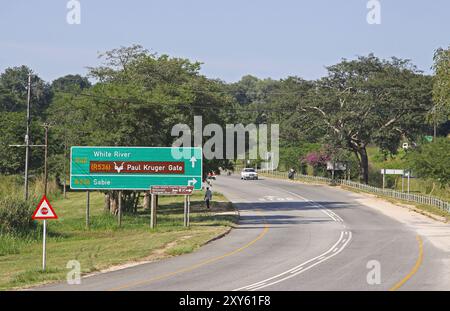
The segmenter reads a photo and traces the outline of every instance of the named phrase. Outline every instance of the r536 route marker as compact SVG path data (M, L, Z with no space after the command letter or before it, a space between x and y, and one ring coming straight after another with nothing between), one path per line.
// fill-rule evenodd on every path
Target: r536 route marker
M193 186L195 190L200 190L202 183L202 149L198 147L80 147L76 146L71 148L70 188L76 190L149 190L153 186Z

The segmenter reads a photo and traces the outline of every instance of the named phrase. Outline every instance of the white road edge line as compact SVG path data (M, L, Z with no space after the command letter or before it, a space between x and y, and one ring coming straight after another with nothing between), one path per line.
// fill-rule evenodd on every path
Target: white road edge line
M304 266L313 261L328 254L331 251L338 246L342 239L345 232L341 232L340 236L337 242L329 249L325 252L294 267L277 275L271 277L261 281L233 290L233 291L237 291L245 289L248 289L253 287L267 282L272 280L289 273L300 268L300 267Z
M321 204L311 200L307 199L304 197L296 193L282 189L282 191L286 192L294 196L296 196L300 198L304 201L308 203L312 206L317 208L320 210L335 221L338 222L343 222L343 219L338 215ZM318 207L315 206L317 205Z
M336 252L327 257L322 260L317 262L310 266L294 274L289 275L284 278L274 282L266 284L263 285L255 288L252 288L251 291L259 290L260 289L276 284L291 278L302 273L327 260L335 256L345 249L346 245L350 242L351 238L351 231L349 235L350 237L344 245Z
M341 231L340 237L336 243L329 249L325 252L299 265L279 274L266 279L262 281L258 282L233 290L233 291L248 290L253 291L261 289L281 282L291 278L302 273L327 260L335 256L345 249L352 237L352 233L348 231ZM338 215L332 211L328 209L319 203L313 201L305 198L299 194L288 191L283 189L283 191L300 198L304 201L309 203L312 206L317 208L336 222L344 222L342 218ZM270 283L268 282L287 274L291 274L281 279ZM317 262L305 268L303 267L314 260L319 259ZM349 237L343 240L344 235ZM344 243L339 247L340 242ZM331 252L329 256L326 255ZM315 206L318 205L319 207Z

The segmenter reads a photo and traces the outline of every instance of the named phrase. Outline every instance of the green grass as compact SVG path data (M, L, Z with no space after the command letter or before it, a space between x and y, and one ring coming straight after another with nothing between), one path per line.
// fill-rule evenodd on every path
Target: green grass
M405 159L406 155L405 151L400 148L397 155L389 156L385 159L384 154L380 151L378 147L371 146L367 148L369 160L369 184L378 187L382 188L382 177L380 170L384 168L389 169L408 169L408 165ZM450 187L442 188L440 187L438 181L427 180L420 178L410 178L410 193L414 193L433 196L446 201L450 201ZM391 175L386 175L386 187L400 191L402 190L402 180L401 176ZM313 175L313 170L311 166L308 166L307 171L309 175ZM404 182L404 192L407 188L407 180L405 177ZM316 183L305 179L301 182L312 183ZM276 177L278 176L267 175L271 177Z
M371 170L370 183L377 186L381 187L382 183L382 178L380 172L380 170L384 168L391 169L409 169L405 159L406 154L403 149L399 149L398 154L394 156L388 156L386 160L377 147L369 147L367 148ZM420 194L431 195L450 202L450 187L440 188L438 182L431 180L426 180L419 178L410 178L410 192ZM387 175L386 179L388 186L391 188L401 191L402 187L402 180L401 176ZM404 180L404 189L406 192L407 182L406 177Z
M10 196L23 198L24 193L24 180L23 176L17 175L0 175L0 197ZM44 182L43 176L35 176L29 178L29 185L28 190L30 200L40 200L44 189ZM47 186L48 186L47 193L47 198L59 198L61 194L55 179L53 178L49 178Z
M358 193L368 193L376 196L394 204L406 204L412 206L414 206L419 212L423 212L438 216L445 218L446 222L450 221L450 213L433 206L415 203L413 202L399 200L389 197L365 191L359 189L355 189L350 187L342 186L342 188L351 191Z
M139 208L137 215L123 215L122 227L118 226L117 217L103 211L103 193L91 193L91 225L89 230L85 226L85 211L86 193L68 193L68 199L56 199L51 202L60 219L48 222L47 263L48 270L44 272L40 271L42 256L41 222L34 233L24 236L0 235L0 289L5 290L58 280L64 280L68 271L66 267L67 262L74 259L79 261L83 273L97 271L111 266L144 259L158 259L191 252L213 238L226 232L237 220L235 215L219 215L223 211L234 211L231 205L221 194L215 193L212 211L206 210L203 205L202 194L194 194L191 198L191 215L189 228L183 227L183 197L160 197L159 203L157 228L150 230L150 212Z

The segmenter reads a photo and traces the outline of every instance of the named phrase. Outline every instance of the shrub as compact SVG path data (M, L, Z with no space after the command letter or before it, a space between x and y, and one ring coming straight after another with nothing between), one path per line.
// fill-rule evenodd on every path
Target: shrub
M35 222L31 219L34 209L31 202L26 202L22 199L11 197L0 198L0 234L21 234L26 233L35 227Z
M413 174L416 174L421 177L435 180L440 183L441 188L445 188L448 185L450 185L450 163L449 159L450 149L450 139L446 138L437 138L433 143L426 143L420 146L408 155L408 159L410 166L413 170Z

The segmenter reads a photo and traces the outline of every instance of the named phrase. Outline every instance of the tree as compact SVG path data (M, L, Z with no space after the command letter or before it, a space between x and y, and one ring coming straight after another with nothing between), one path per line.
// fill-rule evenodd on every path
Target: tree
M21 67L8 68L0 76L0 111L14 112L21 111L26 111L27 107L27 94L28 74L32 72L32 77L31 108L33 115L41 116L50 103L52 96L52 92L50 86L38 76L33 73L31 69L25 66L19 66Z
M393 58L389 61L379 59L371 54L366 57L360 57L355 60L345 60L335 65L328 67L328 76L316 82L315 86L309 93L308 99L298 105L298 109L308 116L307 126L315 122L323 124L327 130L327 142L337 147L352 151L358 159L360 170L361 182L368 183L368 157L366 148L370 143L374 143L382 149L395 154L403 137L413 140L422 131L426 114L431 108L431 77L423 76L409 61Z
M212 123L225 124L230 114L224 110L233 104L232 98L224 93L224 85L219 81L211 80L199 74L200 63L178 58L172 58L166 55L152 54L139 45L111 50L102 54L103 65L89 69L89 76L99 82L87 89L82 89L78 83L78 91L72 96L64 92L57 92L49 112L57 127L55 131L62 142L65 136L68 145L75 143L80 144L110 146L171 146L175 138L170 135L173 126L180 123L189 125L192 130L194 115L202 115L204 123ZM124 210L134 211L137 203L137 192L124 192ZM210 170L215 170L226 162L222 160L204 161L204 170L205 174ZM107 193L112 200L111 205L114 213L118 193ZM73 79L64 79L62 85L70 84ZM72 138L68 137L66 133L71 133ZM79 78L75 82L80 82Z
M306 143L316 143L324 134L321 124L311 124L306 128L304 126L310 116L306 115L302 111L297 109L300 103L303 103L308 94L314 86L313 81L307 81L299 77L293 76L280 80L276 89L272 90L268 96L265 104L260 104L259 109L268 116L267 119L268 123L280 124L280 142L282 146L302 147Z
M421 177L428 178L438 181L441 187L444 188L450 184L450 163L449 159L450 151L450 140L446 137L441 138L437 138L434 143L426 143L420 146L408 155L408 160L414 173Z
M87 89L91 87L91 84L88 79L77 74L78 75L67 75L54 80L51 85L52 90L55 92L59 91L66 92L76 92L81 91Z
M434 66L435 74L433 88L433 100L435 104L432 116L433 122L435 126L449 121L450 113L450 46L446 49L439 48L441 49L436 50L434 57Z
M36 144L43 144L43 136L42 123L47 108L53 95L49 85L25 66L7 68L0 76L0 147L2 150L2 156L0 160L0 173L7 174L21 173L24 169L25 150L22 148L9 147L10 144L23 144L26 131L27 87L28 83L28 74L32 72L31 87L31 112L32 120L30 133L31 143ZM29 170L40 170L42 165L43 152L38 148L31 148L30 163Z

